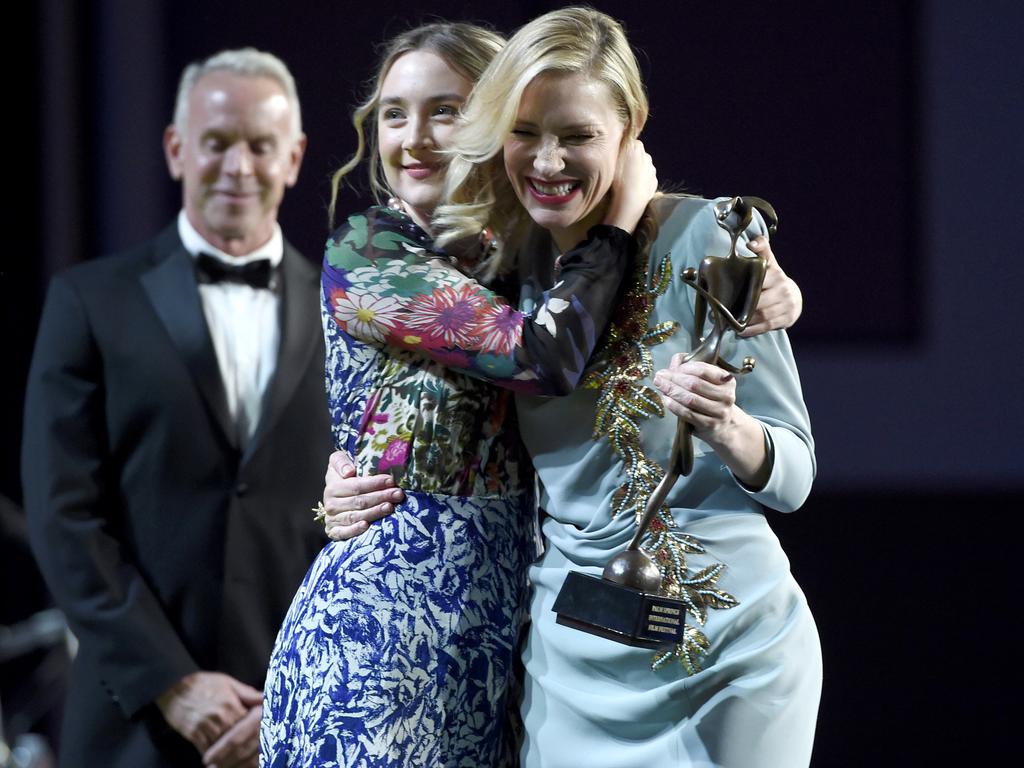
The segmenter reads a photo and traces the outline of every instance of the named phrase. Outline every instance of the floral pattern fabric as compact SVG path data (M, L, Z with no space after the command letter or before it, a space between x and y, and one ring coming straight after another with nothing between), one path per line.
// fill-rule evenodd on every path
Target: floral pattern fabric
M533 475L518 438L511 391L554 394L573 389L606 324L633 245L632 238L612 228L595 228L587 241L563 257L559 283L522 311L455 268L407 216L387 209L374 208L352 218L328 240L322 278L328 397L336 445L353 455L359 474L389 472L406 491L407 501L359 538L328 545L311 568L282 626L268 671L261 737L261 766L486 766L514 764L506 719L511 670L526 609L526 570L535 553Z
M532 504L527 496L503 502L410 493L401 508L357 539L329 544L313 564L283 624L267 677L260 764L266 767L333 768L339 766L477 767L515 765L513 730L506 721L514 707L508 692L528 595L523 575L533 555L533 535L527 523Z
M517 491L522 463L519 441L514 429L501 429L513 409L504 390L537 395L567 394L576 386L613 308L615 296L635 246L632 237L613 227L594 227L587 240L561 258L560 278L553 287L540 293L525 312L452 266L445 255L433 249L431 238L405 215L384 207L353 216L328 240L323 269L324 318L329 355L337 358L329 364L328 387L337 444L356 458L359 474L390 472L401 485L455 495L504 496ZM344 382L329 371L346 370Z
M587 241L561 259L560 280L540 297L533 313L527 315L517 310L508 300L467 276L430 247L430 238L404 215L383 207L355 216L329 240L324 265L323 281L326 310L343 331L362 341L416 352L449 368L499 383L501 387L532 395L568 394L575 387L600 331L606 323L628 259L632 238L614 227L594 227Z

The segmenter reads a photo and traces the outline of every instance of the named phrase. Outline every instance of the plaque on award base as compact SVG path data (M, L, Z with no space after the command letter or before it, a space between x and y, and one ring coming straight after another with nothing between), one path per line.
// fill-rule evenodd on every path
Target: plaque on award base
M560 624L632 646L653 649L682 642L685 625L685 605L682 601L660 595L641 592L604 579L577 572L570 572L552 608L558 614L556 620Z

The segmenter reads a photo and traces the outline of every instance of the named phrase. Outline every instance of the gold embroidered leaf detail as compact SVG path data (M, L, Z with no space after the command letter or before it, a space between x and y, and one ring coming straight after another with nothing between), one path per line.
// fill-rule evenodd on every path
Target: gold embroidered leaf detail
M653 415L661 416L664 412L661 401L654 391L644 387L637 387L625 377L614 377L598 398L594 431L595 436L614 434L622 445L639 439L638 420Z
M688 625L684 631L684 640L672 648L658 653L655 657L652 666L656 670L675 657L683 664L687 674L693 675L701 670L700 658L707 653L710 648L710 643L705 635L695 627Z
M611 514L630 513L639 523L649 498L664 475L664 470L645 455L641 442L641 422L654 416L661 417L665 414L660 394L644 383L653 373L653 359L650 348L663 343L679 330L679 322L667 321L651 326L650 321L656 299L667 291L672 275L671 258L667 255L656 264L650 282L643 259L638 259L627 291L608 330L604 347L599 355L605 365L597 366L584 377L582 387L599 390L593 434L595 440L606 439L623 463L625 479L611 497ZM725 565L714 564L693 575L688 573L686 554L704 554L704 548L695 538L677 530L669 509L664 505L652 523L644 549L657 563L663 574L662 593L683 601L694 620L703 626L709 608L727 609L739 604L734 597L714 587ZM672 658L678 658L688 673L693 674L700 669L699 659L711 647L707 638L697 627L687 624L682 642L654 657L653 666L657 668Z
M655 270L654 283L652 287L652 292L657 296L663 295L668 288L672 275L672 271L670 255L666 254Z
M739 602L735 597L728 593L721 590L701 590L700 593L704 603L707 607L715 609L729 609L737 606Z
M697 539L687 534L680 532L671 532L670 534L679 546L683 548L685 552L692 554L702 554L706 552L705 548L700 543Z
M662 343L670 337L678 330L680 324L676 321L668 321L651 328L642 340L645 346L653 346Z
M706 567L694 575L683 582L685 585L699 589L708 586L713 585L721 574L725 567L723 564L714 564Z
M717 563L703 569L693 576L679 583L680 591L680 598L687 603L688 609L701 626L706 622L708 608L731 608L739 603L728 593L715 589L715 584L725 568L724 564Z

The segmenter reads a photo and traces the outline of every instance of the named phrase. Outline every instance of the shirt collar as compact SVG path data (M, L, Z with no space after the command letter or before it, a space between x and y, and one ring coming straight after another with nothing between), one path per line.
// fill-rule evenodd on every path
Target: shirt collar
M201 251L230 264L240 265L261 259L269 259L272 267L279 266L283 258L283 237L281 229L278 223L274 223L272 235L268 241L249 253L239 256L232 256L213 246L194 228L189 220L185 211L180 210L177 221L178 233L185 248L195 259Z

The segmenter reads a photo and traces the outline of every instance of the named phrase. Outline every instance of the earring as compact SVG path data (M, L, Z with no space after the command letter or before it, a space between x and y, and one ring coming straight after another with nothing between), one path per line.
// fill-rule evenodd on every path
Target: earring
M485 227L480 233L480 238L481 254L483 258L489 256L497 250L498 242L494 235L493 230L489 227Z

